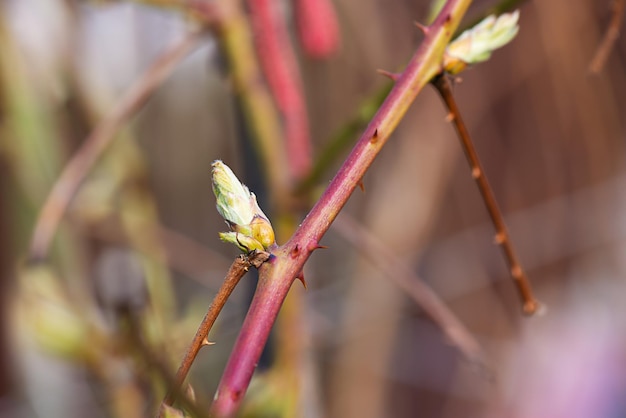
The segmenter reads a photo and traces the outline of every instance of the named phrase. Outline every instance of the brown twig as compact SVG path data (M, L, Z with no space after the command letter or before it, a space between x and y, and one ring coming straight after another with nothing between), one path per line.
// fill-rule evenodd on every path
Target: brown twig
M591 62L588 69L591 74L597 75L604 67L610 53L615 43L619 37L620 31L624 18L624 14L626 7L626 0L613 0L612 5L612 15L611 20L602 40L597 49Z
M160 86L187 54L197 45L200 38L200 33L190 33L166 50L142 75L120 100L109 115L105 117L85 140L79 149L68 163L54 185L39 215L34 231L29 252L29 257L35 260L45 258L56 230L78 188L92 167L115 137L121 126L140 110L156 88Z
M452 343L470 363L478 365L482 370L488 370L485 353L478 342L471 333L433 290L418 277L413 272L402 260L389 250L375 237L361 225L349 216L341 214L333 225L336 230L371 262L381 270L387 278L409 295L440 328Z
M183 358L174 380L174 385L168 392L161 405L171 406L176 398L175 397L187 375L190 368L202 346L209 344L207 337L216 319L235 287L251 266L258 268L261 264L269 259L269 253L263 252L254 252L248 255L241 255L235 259L229 269L222 285L218 292L215 296L206 314L198 328L194 337ZM164 408L161 408L160 414L162 415Z
M167 362L152 348L146 340L143 334L141 325L138 323L138 319L131 312L123 312L124 318L128 326L125 336L130 344L130 346L136 350L138 355L145 361L149 369L157 372L166 384L172 385L173 394L182 406L195 418L204 418L208 416L203 410L199 408L181 387L172 383L176 380L167 366Z
M441 74L433 79L432 83L438 91L450 113L450 117L454 124L463 148L471 168L471 173L477 184L490 216L496 230L495 241L503 250L511 275L514 280L523 304L523 313L530 315L536 313L540 305L533 295L532 289L529 281L519 262L510 239L507 228L491 187L486 177L482 166L466 126L462 119L459 109L452 93L451 84L447 75Z

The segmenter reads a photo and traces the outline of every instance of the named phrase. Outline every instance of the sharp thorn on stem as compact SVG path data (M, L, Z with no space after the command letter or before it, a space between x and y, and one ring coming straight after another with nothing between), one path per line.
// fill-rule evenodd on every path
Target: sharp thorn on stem
M373 144L377 143L379 138L379 133L377 128L376 128L370 140L370 143Z
M214 345L217 343L209 341L208 338L205 337L202 342L201 345L202 346L207 346Z
M416 21L414 23L417 28L425 35L426 35L429 33L430 29L428 26Z
M390 72L386 70L380 69L375 70L380 74L387 77L393 81L396 82L400 75L396 73Z
M296 245L290 252L290 257L293 259L297 258L300 252L300 248L299 245Z
M365 192L365 189L363 181L362 180L358 182L358 185L361 191L364 192Z
M307 289L307 285L305 280L303 271L299 271L301 272L297 275L296 279L298 279L302 284L306 291Z
M319 245L318 241L313 241L309 243L307 247L310 253L311 252L312 252L319 249L325 249L329 248L327 246Z

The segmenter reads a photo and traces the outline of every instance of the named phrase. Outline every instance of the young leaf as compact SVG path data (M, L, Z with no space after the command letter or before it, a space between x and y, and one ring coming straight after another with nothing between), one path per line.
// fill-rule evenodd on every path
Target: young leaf
M516 35L519 29L518 23L519 15L519 11L507 14L503 14L497 18L493 15L486 18L474 27L464 32L456 39L447 46L444 56L444 70L450 74L457 74L464 70L467 66L488 60L493 51L509 43Z

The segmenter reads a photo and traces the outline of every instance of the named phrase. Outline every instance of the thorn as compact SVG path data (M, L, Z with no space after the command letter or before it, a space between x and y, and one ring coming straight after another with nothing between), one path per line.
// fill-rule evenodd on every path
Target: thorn
M202 342L201 345L202 346L208 346L217 344L215 342L211 342L205 337Z
M185 391L188 397L191 401L195 401L195 392L191 384L187 384L186 389Z
M329 247L323 246L318 244L318 241L311 241L307 247L310 253L311 252L312 252L319 249L326 249Z
M296 245L290 252L290 257L293 259L295 259L298 255L300 251L300 248L298 244L296 244Z
M365 189L363 181L362 180L358 182L358 185L362 192L365 192Z
M415 21L414 23L417 28L425 35L426 35L429 33L430 29L428 26L422 24L422 23Z
M375 71L380 74L387 77L393 81L396 82L400 75L396 73L390 72L382 69L378 69Z
M454 121L455 119L455 115L451 112L447 114L445 120L449 123Z
M378 128L376 128L370 140L370 143L373 144L374 144L378 142L379 136Z
M305 280L303 271L302 269L296 278L301 281L302 284L306 291L307 288L307 285Z

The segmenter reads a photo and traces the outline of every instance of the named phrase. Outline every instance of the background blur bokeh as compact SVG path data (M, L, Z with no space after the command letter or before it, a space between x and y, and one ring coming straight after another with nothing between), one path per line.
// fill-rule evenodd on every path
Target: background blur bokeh
M300 355L297 417L626 417L626 38L618 39L602 72L592 76L587 69L611 18L610 0L544 0L522 2L519 36L487 62L465 72L453 89L536 295L548 307L544 316L524 318L500 250L493 242L493 228L440 99L432 88L425 88L364 178L364 192L357 190L322 243L330 249L316 252L306 266L307 291L296 281L289 297L298 297L298 334L275 335L249 394L261 407L246 409L249 416L275 416L285 390L278 373L270 374L293 337ZM190 30L191 18L178 10L137 2L6 0L0 6L0 262L3 328L0 343L0 417L150 417L168 382L159 366L172 374L237 250L219 241L216 232L224 230L211 190L210 163L221 158L235 170L273 213L260 165L255 158L220 43L209 32L122 131L83 184L59 230L49 257L34 264L26 256L36 217L61 169L95 125L160 53ZM426 20L429 0L334 0L341 32L341 49L327 60L307 59L294 41L302 74L315 156L354 118L362 104L388 83L375 69L398 70L406 63L423 38L412 22ZM355 222L370 233L408 269L430 286L469 330L485 351L486 366L465 359L417 304L378 268L376 261L346 237ZM189 374L198 405L209 404L255 287L249 274L232 295L210 337L218 344L203 349ZM320 193L347 154L347 148L323 175L314 194ZM498 1L475 1L468 13L468 21ZM289 2L282 2L291 29L296 30Z

